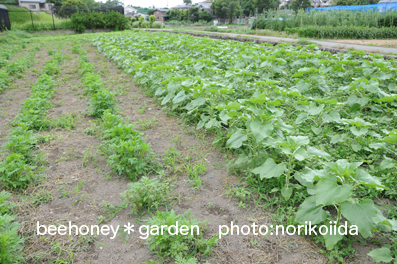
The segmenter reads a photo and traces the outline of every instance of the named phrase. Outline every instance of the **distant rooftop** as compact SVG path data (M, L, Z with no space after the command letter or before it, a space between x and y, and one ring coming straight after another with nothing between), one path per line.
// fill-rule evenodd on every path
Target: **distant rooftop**
M181 4L183 5L179 5L172 7L171 8L171 9L175 9L186 8L190 8L193 6L189 4L185 5L187 4Z

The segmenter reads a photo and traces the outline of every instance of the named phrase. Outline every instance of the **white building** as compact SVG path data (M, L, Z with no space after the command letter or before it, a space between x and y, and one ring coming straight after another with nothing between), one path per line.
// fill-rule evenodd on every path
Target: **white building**
M19 4L21 7L25 7L34 12L43 11L47 11L45 12L51 13L51 8L53 4L51 3L46 3L45 0L19 0Z
M125 16L134 16L136 15L138 10L132 7L128 6L124 8L124 12Z

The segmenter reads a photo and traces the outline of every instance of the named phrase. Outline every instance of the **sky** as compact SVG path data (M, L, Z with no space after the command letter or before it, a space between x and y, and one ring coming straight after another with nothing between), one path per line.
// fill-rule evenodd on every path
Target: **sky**
M148 7L152 7L153 5L157 8L160 8L167 7L167 3L168 3L168 7L172 7L174 6L183 4L183 0L124 0L124 6L130 5L135 6ZM204 1L205 0L192 0L193 3L196 3Z

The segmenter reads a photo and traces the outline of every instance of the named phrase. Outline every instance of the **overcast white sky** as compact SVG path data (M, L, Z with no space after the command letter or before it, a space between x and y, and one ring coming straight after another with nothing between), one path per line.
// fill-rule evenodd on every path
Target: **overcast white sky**
M130 5L137 6L148 7L152 7L153 5L158 8L160 8L167 7L167 3L168 3L168 7L172 7L178 5L183 4L183 0L124 0L124 6ZM192 0L193 3L201 2L205 0Z

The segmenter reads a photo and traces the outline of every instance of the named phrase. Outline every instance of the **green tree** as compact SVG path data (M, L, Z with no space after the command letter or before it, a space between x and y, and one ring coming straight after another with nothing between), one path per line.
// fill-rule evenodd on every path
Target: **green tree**
M257 11L258 13L262 13L264 10L275 9L277 6L277 2L274 0L253 0L254 8L258 10ZM296 0L298 1L300 0Z
M192 4L192 0L183 0L184 4L189 5L187 4Z
M104 3L101 3L101 6L104 7L108 8L110 7L121 6L119 5L123 6L123 2L119 0L108 0Z
M155 9L149 9L147 13L149 16L154 14Z
M188 10L189 12L189 20L193 22L197 22L199 19L199 8L196 6L193 7Z
M232 21L233 17L236 17L241 15L241 7L239 1L240 0L216 0L212 3L211 8L218 17L224 18L228 18L230 24Z
M302 9L306 10L309 7L311 7L311 1L309 0L294 0L291 5L291 9L295 10L293 11L299 11L297 10Z
M255 9L254 0L241 0L241 4L242 12L245 16L249 16L255 14Z
M199 12L199 20L210 22L212 19L212 17L210 13L204 10L204 11Z
M154 15L150 15L149 17L149 21L151 25L155 20L155 16Z
M64 1L60 10L59 11L59 15L64 18L72 17L70 16L78 11L81 12L89 12L89 10L86 4L80 0L68 0Z

